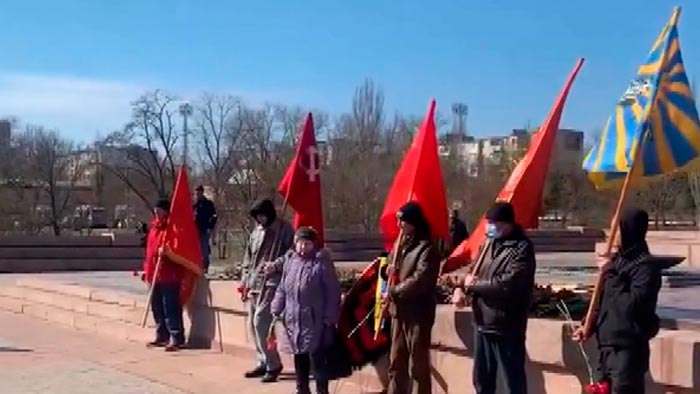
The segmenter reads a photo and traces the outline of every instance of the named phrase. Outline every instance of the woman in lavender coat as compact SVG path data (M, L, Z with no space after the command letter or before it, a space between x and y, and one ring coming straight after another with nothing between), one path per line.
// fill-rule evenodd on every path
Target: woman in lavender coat
M295 235L295 250L284 264L282 280L276 291L271 307L272 314L283 322L284 332L280 339L282 350L294 355L297 394L310 394L309 382L310 370L313 362L317 394L328 394L328 379L323 370L325 352L332 343L341 301L341 290L334 266L326 252L316 247L317 234L311 227L299 228Z

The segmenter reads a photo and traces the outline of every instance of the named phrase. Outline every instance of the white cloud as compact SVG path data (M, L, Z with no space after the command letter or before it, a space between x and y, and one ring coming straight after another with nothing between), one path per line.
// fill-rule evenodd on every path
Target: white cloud
M22 123L36 124L58 129L68 136L83 141L93 140L97 132L105 134L122 127L130 116L130 103L148 88L134 83L104 80L62 75L25 74L21 73L0 73L0 115L16 115Z

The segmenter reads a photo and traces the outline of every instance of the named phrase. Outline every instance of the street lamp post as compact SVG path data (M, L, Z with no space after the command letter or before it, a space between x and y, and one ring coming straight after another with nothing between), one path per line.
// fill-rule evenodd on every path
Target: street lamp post
M188 164L189 149L188 142L188 117L192 115L192 105L187 102L183 102L179 107L179 112L183 119L183 165L189 169Z

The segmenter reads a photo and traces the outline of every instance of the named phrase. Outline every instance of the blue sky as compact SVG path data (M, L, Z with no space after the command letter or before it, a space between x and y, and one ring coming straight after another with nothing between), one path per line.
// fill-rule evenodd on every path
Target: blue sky
M475 135L503 134L530 121L537 125L546 115L564 79L580 55L587 59L571 94L561 126L593 131L600 129L676 5L684 6L680 24L680 36L686 67L691 77L700 70L700 2L651 0L645 6L633 0L591 0L583 2L552 0L357 1L299 1L147 0L95 1L3 0L0 42L0 114L17 115L25 123L37 123L58 128L69 136L85 141L120 127L129 119L129 101L148 89L161 88L191 99L204 90L237 94L254 104L270 101L320 108L336 115L350 108L353 90L365 78L371 78L385 89L387 111L422 115L430 98L436 97L440 111L448 114L451 103L459 101L469 104L468 128Z

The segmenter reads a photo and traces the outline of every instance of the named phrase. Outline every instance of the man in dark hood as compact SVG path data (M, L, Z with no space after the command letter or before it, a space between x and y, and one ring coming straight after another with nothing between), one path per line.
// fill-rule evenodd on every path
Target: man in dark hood
M509 202L496 202L486 214L487 226L486 231L488 239L483 263L478 271L466 277L463 290L456 290L455 295L456 303L466 293L472 296L473 319L475 327L473 383L477 394L495 394L497 385L496 379L499 375L508 394L527 394L527 385L525 367L526 350L525 345L528 313L534 288L534 280L536 264L534 248L524 231L516 222L514 208Z
M466 224L460 219L459 215L459 211L455 209L450 215L450 229L449 227L451 241L450 250L453 250L465 240L469 237L469 233L467 229Z
M656 312L658 296L661 286L661 268L652 261L645 238L647 231L649 218L647 212L634 208L625 210L620 220L620 244L617 253L609 257L601 256L598 263L604 279L599 307L596 312L597 318L593 333L585 333L581 327L574 334L574 340L584 341L594 334L597 340L599 349L598 371L599 379L610 384L611 392L615 394L643 394L645 389L645 375L649 367L649 342L659 331L659 319Z
M431 330L435 320L436 298L435 294L440 266L440 256L431 239L431 230L420 206L414 202L409 202L398 211L397 216L404 238L399 247L396 263L397 284L388 290L388 294L384 301L392 318L391 323L391 340L388 394L401 394L408 393L431 394L430 357Z
M267 198L253 205L249 212L250 216L256 222L256 226L252 232L244 254L241 293L242 300L248 303L248 317L249 327L254 337L258 359L258 363L256 367L244 374L246 378L261 378L264 383L276 381L282 370L282 366L279 354L276 349L268 349L266 342L268 333L273 320L270 308L271 302L282 277L284 259L280 259L293 245L294 231L289 222L277 217L277 213L272 201Z

